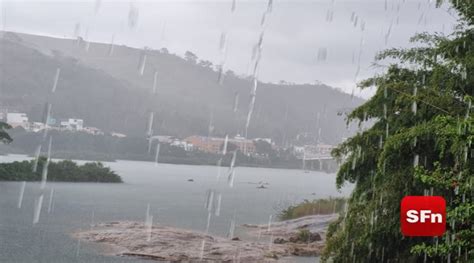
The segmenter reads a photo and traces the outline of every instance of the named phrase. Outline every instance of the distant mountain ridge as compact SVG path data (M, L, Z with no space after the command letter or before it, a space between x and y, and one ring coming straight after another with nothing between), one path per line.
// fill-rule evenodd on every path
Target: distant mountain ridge
M175 135L183 137L194 134L209 135L209 126L214 126L210 134L217 136L243 134L248 107L251 81L227 71L222 85L218 83L218 74L210 62L190 56L185 59L164 50L137 49L124 46L99 43L87 43L81 40L63 39L17 33L5 33L0 40L0 71L1 91L0 102L3 106L18 107L39 121L46 100L53 104L53 116L58 118L71 117L83 118L87 125L98 127L106 131L119 131L135 136L145 136L149 112L154 111L154 133ZM352 108L361 104L363 100L324 85L259 83L255 109L247 137L269 137L280 143L291 142L300 134L309 134L323 142L336 144L347 134L344 117L337 114L342 108ZM50 92L57 68L62 69L55 94ZM141 76L140 71L145 55L146 62ZM237 112L232 111L238 96ZM151 93L155 82L157 94Z

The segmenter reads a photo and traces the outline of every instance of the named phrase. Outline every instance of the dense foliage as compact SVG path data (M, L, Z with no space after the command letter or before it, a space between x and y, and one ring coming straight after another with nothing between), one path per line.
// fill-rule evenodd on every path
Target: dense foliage
M48 165L47 181L70 182L111 182L115 183L122 182L122 178L99 162L87 163L83 165L78 165L72 161L68 160L56 162L50 161ZM40 181L42 178L43 167L46 163L46 158L41 157L38 162L36 172L33 172L33 168L35 164L35 160L29 161L6 163L0 163L0 181Z
M347 182L355 183L355 188L348 204L348 208L329 229L323 260L335 262L474 262L474 151L472 143L474 136L474 114L472 110L474 91L474 33L472 27L474 19L474 1L451 1L461 20L454 33L449 36L422 34L416 35L412 40L418 43L417 47L406 49L392 49L382 52L378 57L379 61L388 58L396 60L398 64L390 65L385 74L361 82L361 87L377 86L376 94L367 102L353 111L348 117L349 121L356 120L362 122L370 120L375 123L370 128L362 131L339 146L333 153L337 157L345 160L337 176L338 187ZM399 223L400 201L405 195L435 195L444 197L447 202L447 232L442 236L433 238L425 237L410 238L402 236Z

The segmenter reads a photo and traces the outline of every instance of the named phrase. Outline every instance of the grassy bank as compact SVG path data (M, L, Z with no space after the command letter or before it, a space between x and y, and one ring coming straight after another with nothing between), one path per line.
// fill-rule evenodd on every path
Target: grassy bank
M342 198L333 198L331 197L327 199L321 199L309 201L310 200L305 200L301 203L295 205L291 205L279 212L278 216L280 220L288 220L302 217L310 215L326 214L337 213L343 210L345 205L346 199Z

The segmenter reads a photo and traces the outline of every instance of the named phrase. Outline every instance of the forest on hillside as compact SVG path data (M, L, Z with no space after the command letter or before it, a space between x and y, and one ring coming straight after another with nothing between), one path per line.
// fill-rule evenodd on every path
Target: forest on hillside
M52 115L55 119L68 118L80 118L85 120L86 125L100 128L107 132L116 131L135 136L146 136L149 113L153 112L154 134L174 135L183 137L195 134L219 136L245 134L245 125L250 99L251 82L249 78L237 76L231 71L226 72L221 85L218 80L219 74L214 65L208 61L202 60L190 52L183 58L163 50L141 50L117 45L109 58L107 44L91 43L87 53L77 40L58 39L9 32L1 40L2 50L0 63L2 79L0 106L11 110L24 111L35 121L43 121L46 100L53 104ZM363 100L322 84L282 84L260 83L254 113L255 120L248 129L248 138L267 137L282 145L292 143L298 135L305 135L309 141L336 144L351 133L353 129L347 130L344 117L347 110L359 105ZM137 70L137 65L145 53L147 57L147 63L142 76ZM57 92L49 95L58 67L61 73L58 79ZM156 94L152 91L155 86Z

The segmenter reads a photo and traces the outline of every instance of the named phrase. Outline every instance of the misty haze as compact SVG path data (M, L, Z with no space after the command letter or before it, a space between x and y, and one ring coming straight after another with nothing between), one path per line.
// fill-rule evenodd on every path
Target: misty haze
M424 262L474 262L474 144L474 112L471 105L474 98L474 2L470 0L334 0L296 1L267 0L249 1L236 0L188 1L38 0L16 1L0 1L0 262ZM446 213L439 216L445 231L442 235L406 235L402 228L401 200L407 196L442 197L446 202Z

